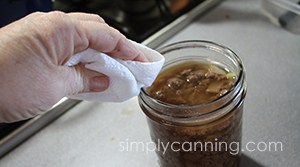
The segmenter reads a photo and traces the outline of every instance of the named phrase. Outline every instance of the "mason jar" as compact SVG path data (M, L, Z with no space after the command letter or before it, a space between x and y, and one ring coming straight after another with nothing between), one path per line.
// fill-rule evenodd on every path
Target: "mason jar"
M142 88L139 98L139 105L147 117L151 139L156 145L156 152L158 156L160 165L162 167L238 167L241 154L242 120L243 104L246 93L245 72L243 65L239 57L233 51L226 47L209 41L183 41L177 43L171 44L158 50L166 59L162 72L168 68L187 61L200 61L214 64L227 70L234 74L236 78L231 89L221 96L214 100L203 104L195 105L180 105L170 104L151 97L147 91L147 88Z

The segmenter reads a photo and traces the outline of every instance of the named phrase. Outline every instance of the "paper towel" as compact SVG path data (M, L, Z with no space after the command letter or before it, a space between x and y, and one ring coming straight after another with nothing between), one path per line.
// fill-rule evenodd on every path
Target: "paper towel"
M127 60L123 60L109 56L105 54L92 49L88 49L73 56L70 59L65 65L68 66L73 66L79 63L83 63L87 69L93 70L104 74L109 77L109 88L102 92L98 92L80 93L69 98L75 99L92 101L113 102L121 102L131 98L139 94L141 88L145 86L149 86L152 84L162 67L164 62L164 57L160 53L145 46L144 45L133 42L136 47L146 56L149 62L142 62Z

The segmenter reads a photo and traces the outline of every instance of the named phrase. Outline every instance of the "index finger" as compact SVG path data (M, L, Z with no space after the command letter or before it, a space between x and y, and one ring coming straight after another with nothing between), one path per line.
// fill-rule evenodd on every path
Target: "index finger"
M78 38L75 38L74 44L82 49L82 45L87 45L86 48L91 48L96 50L107 54L111 56L116 57L127 60L134 60L144 62L148 61L145 55L139 50L135 47L133 43L128 40L125 36L115 29L111 27L106 24L88 21L79 21L79 23L75 24L75 28L79 35Z
M101 23L105 23L104 19L98 15L96 14L85 13L77 12L71 12L73 13L68 13L66 14L72 18L72 19L76 19L84 21L93 21Z

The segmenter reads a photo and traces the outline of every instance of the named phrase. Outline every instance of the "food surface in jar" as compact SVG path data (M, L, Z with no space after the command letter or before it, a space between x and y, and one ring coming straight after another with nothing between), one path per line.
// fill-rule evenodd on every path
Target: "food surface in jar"
M207 103L212 101L227 93L234 85L235 81L235 75L227 70L209 62L188 61L183 63L177 64L166 69L161 72L158 76L154 82L152 86L147 89L148 94L152 97L159 100L170 104L183 105L195 105Z

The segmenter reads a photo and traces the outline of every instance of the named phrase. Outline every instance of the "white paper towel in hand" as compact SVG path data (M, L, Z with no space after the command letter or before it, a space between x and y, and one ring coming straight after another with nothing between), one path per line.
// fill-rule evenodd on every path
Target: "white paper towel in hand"
M94 101L111 102L121 102L126 100L139 94L141 88L145 86L149 86L152 84L162 67L164 62L164 57L160 53L145 46L144 45L133 42L136 47L146 56L149 62L142 62L118 59L99 52L92 49L88 49L73 56L70 59L65 65L72 66L81 63L85 64L85 68L96 71L100 73L104 74L109 77L109 88L102 92L98 92L80 93L76 95L69 97L73 99Z

